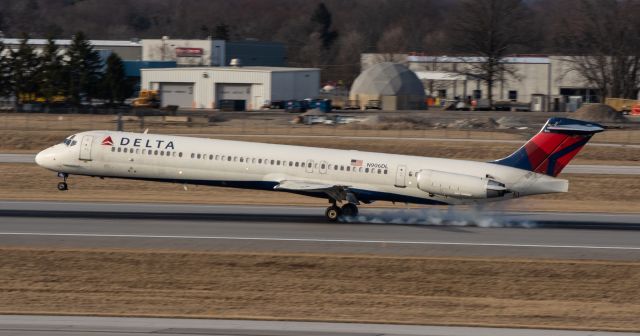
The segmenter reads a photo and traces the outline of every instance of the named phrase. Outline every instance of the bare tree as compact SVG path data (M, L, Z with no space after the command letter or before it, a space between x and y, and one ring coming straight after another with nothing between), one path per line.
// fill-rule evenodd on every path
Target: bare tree
M404 29L400 26L395 26L385 31L377 42L377 49L380 55L377 60L379 62L392 62L396 63L401 62L406 62L406 58L399 55L407 52L408 47Z
M452 26L454 50L461 53L465 56L474 56L479 58L457 71L476 78L483 82L487 88L487 97L491 108L493 105L493 89L495 84L508 73L515 74L513 68L508 65L506 58L515 48L527 41L526 26L528 17L525 5L522 0L469 0L462 2Z
M565 34L560 37L560 42L574 55L567 59L571 64L568 70L576 72L590 84L598 88L602 97L636 98L639 87L640 55L640 22L636 19L640 11L640 4L636 1L584 0L580 2L578 15L571 20L565 21Z

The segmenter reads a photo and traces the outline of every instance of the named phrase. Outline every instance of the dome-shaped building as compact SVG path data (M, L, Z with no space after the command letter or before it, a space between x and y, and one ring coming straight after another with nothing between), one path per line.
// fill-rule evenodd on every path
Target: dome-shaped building
M350 100L358 101L361 108L375 105L374 101L380 101L381 109L390 111L399 110L417 110L426 108L425 99L425 93L423 85L414 72L400 64L387 62L383 62L372 66L360 74L353 83L350 93Z

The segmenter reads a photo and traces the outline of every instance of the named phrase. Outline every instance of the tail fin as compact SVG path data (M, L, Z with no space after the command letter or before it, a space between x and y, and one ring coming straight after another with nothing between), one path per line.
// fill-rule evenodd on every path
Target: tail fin
M498 164L531 171L556 177L562 170L590 139L595 134L604 130L603 126L595 123L565 118L550 118L538 133L519 149L508 157L492 162Z

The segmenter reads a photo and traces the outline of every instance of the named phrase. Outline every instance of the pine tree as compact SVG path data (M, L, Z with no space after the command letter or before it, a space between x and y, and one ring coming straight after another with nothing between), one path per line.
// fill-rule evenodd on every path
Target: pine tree
M97 95L100 76L100 71L102 67L100 56L93 48L93 47L82 32L78 32L73 38L70 46L67 52L68 60L66 67L68 78L68 91L71 101L78 106L83 98L90 100Z
M131 94L131 90L126 78L125 73L124 64L121 58L116 53L112 53L106 60L106 68L101 81L102 92L101 96L109 101L110 105L116 102L121 102Z
M9 52L1 39L0 41L0 97L6 97L12 94L10 86L11 74L11 70L10 57Z
M50 37L47 41L47 43L39 57L41 66L38 76L39 88L39 93L45 100L46 104L50 104L52 101L54 96L61 95L65 95L65 87L64 82L65 78L63 56L61 55L59 46L55 43L54 39Z
M333 44L337 38L338 34L336 30L331 30L332 22L332 15L329 10L324 3L320 3L315 10L311 18L311 21L319 26L316 31L320 34L320 38L324 49L330 49Z
M10 52L9 69L10 67L9 86L10 93L15 96L16 100L17 109L20 109L20 103L24 100L30 100L38 91L37 75L39 70L39 60L32 46L28 44L29 36L25 34L22 39L18 48Z

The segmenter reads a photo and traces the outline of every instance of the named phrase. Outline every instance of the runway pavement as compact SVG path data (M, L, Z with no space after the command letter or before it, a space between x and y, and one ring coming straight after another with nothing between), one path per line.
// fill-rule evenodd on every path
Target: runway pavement
M324 208L277 206L216 206L165 204L125 204L46 202L0 202L0 247L120 248L135 249L170 249L204 251L314 253L348 253L386 255L437 256L468 256L640 260L640 215L557 213L491 212L416 210L362 209L361 216L339 223L327 223L323 216Z
M563 171L564 173L583 174L605 174L628 175L640 175L640 166L601 165L568 165ZM0 154L0 163L34 163L35 154Z
M341 323L297 322L279 321L186 319L134 318L61 316L0 315L0 335L43 336L83 335L90 336L133 336L158 335L173 336L196 335L239 336L541 336L545 335L564 336L639 336L639 333L529 329L429 326Z

